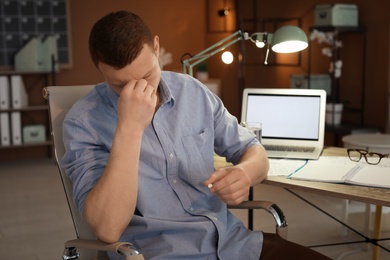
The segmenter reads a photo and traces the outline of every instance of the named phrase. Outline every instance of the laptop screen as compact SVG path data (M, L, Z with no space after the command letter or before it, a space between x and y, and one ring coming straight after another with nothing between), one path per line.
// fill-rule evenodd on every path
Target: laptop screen
M253 121L262 123L262 134L263 138L274 139L313 140L318 140L320 133L321 95L299 95L259 93L248 93L246 103L246 117L241 120L249 122Z

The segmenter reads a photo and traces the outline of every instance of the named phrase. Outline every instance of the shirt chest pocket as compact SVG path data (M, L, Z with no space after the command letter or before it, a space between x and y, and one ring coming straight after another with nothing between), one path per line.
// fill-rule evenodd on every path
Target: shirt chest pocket
M186 164L188 168L188 172L191 179L200 179L204 181L214 171L213 158L213 153L214 141L212 137L211 131L209 129L205 129L199 134L190 135L182 138L182 142L186 156Z

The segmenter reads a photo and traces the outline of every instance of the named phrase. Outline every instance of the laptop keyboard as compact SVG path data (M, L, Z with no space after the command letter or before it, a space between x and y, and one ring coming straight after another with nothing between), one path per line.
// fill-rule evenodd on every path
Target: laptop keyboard
M268 151L278 151L295 152L305 152L309 153L314 151L315 149L315 147L311 147L293 146L275 145L264 145L265 149Z

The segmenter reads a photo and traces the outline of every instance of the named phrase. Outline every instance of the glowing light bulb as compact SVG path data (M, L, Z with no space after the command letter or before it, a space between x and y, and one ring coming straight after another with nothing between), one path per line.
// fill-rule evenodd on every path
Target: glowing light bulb
M256 41L256 43L255 43L258 48L263 48L265 45L265 43L261 41Z
M222 61L226 64L230 64L232 63L234 59L233 54L229 51L225 51L222 55Z

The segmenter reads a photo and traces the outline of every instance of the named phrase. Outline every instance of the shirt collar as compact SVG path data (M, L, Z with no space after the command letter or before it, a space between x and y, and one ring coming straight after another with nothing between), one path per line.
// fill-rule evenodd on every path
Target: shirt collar
M119 96L106 82L105 86L106 84L106 88L107 96L108 98L115 110L117 113L117 109L119 98Z
M167 103L169 103L171 106L171 108L174 104L174 98L169 87L164 79L161 76L161 78L158 89L159 89L160 93L160 104L163 105Z

